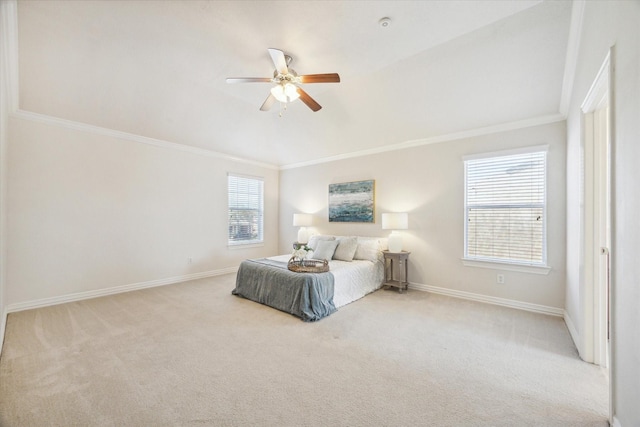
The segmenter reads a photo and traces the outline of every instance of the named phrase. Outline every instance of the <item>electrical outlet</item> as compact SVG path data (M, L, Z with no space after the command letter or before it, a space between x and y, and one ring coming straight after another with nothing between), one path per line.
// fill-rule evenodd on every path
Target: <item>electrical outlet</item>
M505 284L505 278L504 274L497 274L497 284Z

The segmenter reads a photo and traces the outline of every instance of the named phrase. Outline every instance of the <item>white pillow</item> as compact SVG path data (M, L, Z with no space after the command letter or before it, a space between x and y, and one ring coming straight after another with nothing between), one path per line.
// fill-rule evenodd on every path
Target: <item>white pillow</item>
M338 245L333 256L333 259L345 261L352 261L354 257L358 244L356 237L344 237L338 240Z
M312 255L313 259L324 260L331 260L333 256L337 246L339 242L335 240L322 240L318 241L317 246Z
M381 253L381 249L379 240L375 238L359 238L357 239L358 243L353 259L360 260L368 260L374 262L378 260Z
M313 235L315 236L311 236L307 245L313 249L315 251L317 247L318 242L321 241L331 241L335 240L335 236L321 235Z

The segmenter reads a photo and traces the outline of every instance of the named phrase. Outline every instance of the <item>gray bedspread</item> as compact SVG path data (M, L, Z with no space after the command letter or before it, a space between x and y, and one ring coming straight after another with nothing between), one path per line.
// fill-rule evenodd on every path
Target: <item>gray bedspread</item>
M231 293L269 306L294 315L305 321L316 321L337 311L333 302L334 288L334 277L332 273L298 273L288 270L287 263L264 258L242 261L237 274L236 287Z

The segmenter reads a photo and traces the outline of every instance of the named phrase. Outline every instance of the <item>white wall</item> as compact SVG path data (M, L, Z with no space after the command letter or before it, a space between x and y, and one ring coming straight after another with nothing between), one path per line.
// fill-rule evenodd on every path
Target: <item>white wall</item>
M73 298L74 294L87 295L109 291L119 287L151 285L165 281L233 270L243 259L271 254L277 251L278 204L278 170L270 168L136 142L112 136L78 130L26 118L19 114L9 120L8 223L8 259L6 301L11 310ZM265 245L257 249L227 249L227 172L234 172L265 177Z
M297 229L291 225L293 213L306 212L315 214L313 232L346 235L387 236L389 232L381 229L380 220L382 212L405 211L409 213L409 229L404 232L404 249L411 251L409 269L410 281L417 285L433 286L560 309L564 308L565 286L565 122L552 124L452 141L304 167L282 170L280 178L280 252L287 253L296 237ZM552 268L550 275L505 271L506 285L496 285L497 270L462 266L464 237L464 172L462 156L472 154L549 143L548 194L548 261ZM328 223L328 185L332 183L366 180L376 180L376 224Z
M567 215L568 235L567 313L574 321L579 334L585 333L578 328L583 317L580 301L584 286L581 282L580 231L581 157L584 149L581 136L580 107L610 47L615 45L614 100L614 145L613 149L614 221L612 257L612 350L613 354L611 378L614 398L613 415L617 424L624 427L640 425L640 407L637 400L640 395L640 337L638 333L640 292L640 264L637 259L640 252L640 200L638 186L640 175L638 164L640 157L640 39L640 1L587 1L585 7L581 44L567 126L568 144L567 182L568 186Z
M6 192L7 182L7 174L8 116L16 100L10 84L12 74L17 75L16 51L12 48L16 45L14 37L16 24L15 19L15 12L16 4L2 1L0 5L0 352L2 348L6 323L6 313L7 305L5 296L7 284L6 278L7 262L6 256L7 246L7 230L6 226L7 206Z

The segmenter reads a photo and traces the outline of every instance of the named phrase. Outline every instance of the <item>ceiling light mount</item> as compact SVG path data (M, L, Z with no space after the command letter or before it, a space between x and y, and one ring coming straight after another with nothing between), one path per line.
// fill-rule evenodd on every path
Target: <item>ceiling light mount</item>
M388 17L382 17L378 22L379 26L383 28L388 28L391 24L392 20Z

